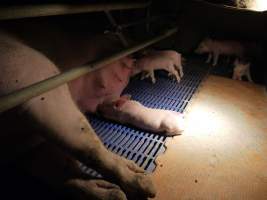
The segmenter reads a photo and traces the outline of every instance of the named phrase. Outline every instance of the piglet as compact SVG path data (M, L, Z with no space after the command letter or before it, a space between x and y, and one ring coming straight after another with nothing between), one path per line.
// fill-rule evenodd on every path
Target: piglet
M253 82L252 77L251 79L250 68L250 64L249 62L245 62L238 59L237 58L234 62L234 69L232 79L236 80L240 80L241 81L243 76L245 76L249 82Z
M185 61L185 59L183 58L181 54L173 50L164 50L160 51L154 51L151 53L160 57L163 57L170 58L173 62L176 69L179 73L180 77L182 78L184 74L183 72L183 68L182 63L186 62Z
M171 51L170 52L166 51L167 52L155 51L157 52L152 52L141 58L136 61L136 67L138 70L143 72L143 78L151 77L152 83L155 83L156 81L154 73L154 70L158 70L160 69L165 70L169 72L169 75L174 75L177 81L180 82L181 78L179 75L178 71L180 70L180 72L182 76L182 72L183 73L180 69L181 68L180 61L179 63L179 58L176 58L177 54Z
M211 61L213 57L213 60L212 65L215 66L217 65L218 61L220 55L233 56L239 57L243 57L244 53L244 48L242 44L236 41L224 40L215 40L208 38L207 38L203 40L195 51L195 53L200 54L209 53L208 58L206 62L208 63L212 62Z
M137 101L131 100L129 96L123 96L118 99L114 101L106 102L98 106L98 112L103 116L108 119L112 120L117 121L123 124L129 124L148 131L152 131L158 133L164 132L168 136L173 136L181 134L183 130L183 119L182 115L176 112L168 110L158 109L154 109L146 107Z

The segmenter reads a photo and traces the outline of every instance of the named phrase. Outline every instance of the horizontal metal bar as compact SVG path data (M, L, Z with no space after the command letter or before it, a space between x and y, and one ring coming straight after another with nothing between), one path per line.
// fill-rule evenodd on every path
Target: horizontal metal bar
M154 16L147 19L143 19L138 21L131 22L126 24L122 24L119 26L123 29L133 26L136 26L137 25L146 23L155 21L156 20L161 18L163 16Z
M0 7L0 20L15 19L33 17L49 16L58 15L73 14L93 12L98 12L108 10L122 10L129 9L144 8L150 5L150 2L138 2L136 3L112 3L90 4L84 4L86 3L80 4L48 4L36 5L14 6L4 6Z
M106 65L126 56L144 48L172 35L177 32L177 28L169 30L158 36L137 45L126 49L112 55L104 58L100 60L84 66L71 69L58 75L52 77L37 83L4 96L0 97L0 113L12 108L20 104L25 102L30 99L50 90L79 77L93 71L101 68Z
M146 23L149 23L157 20L161 20L165 18L166 17L171 17L175 15L167 14L169 15L164 15L154 16L148 17L148 18L135 21L134 21L127 23L119 25L121 29L129 28L129 27L138 25Z

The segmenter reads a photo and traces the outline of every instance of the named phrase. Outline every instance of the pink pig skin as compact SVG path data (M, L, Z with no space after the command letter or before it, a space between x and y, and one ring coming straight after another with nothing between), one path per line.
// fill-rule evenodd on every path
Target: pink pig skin
M124 96L119 99L115 101L101 104L98 108L99 113L108 119L115 120L123 124L130 124L145 130L151 131L159 133L160 132L165 132L167 136L173 136L181 134L183 130L183 120L182 115L176 112L168 110L147 108L137 101L129 100Z
M173 50L163 50L161 51L153 51L152 53L155 55L166 57L168 57L173 60L175 67L179 73L182 78L184 74L183 72L182 61L182 55L179 53Z
M141 58L136 62L136 70L142 71L147 73L146 77L150 76L153 84L154 83L157 82L156 81L154 73L154 70L160 70L158 69L166 70L170 75L174 75L177 81L179 82L181 78L180 77L178 72L175 66L174 60L169 56L163 55L158 52L154 53L152 52Z
M209 53L208 59L207 59L206 63L208 63L212 61L213 58L213 60L212 65L215 66L217 65L219 58L220 55L232 56L243 57L244 55L244 51L245 51L244 47L240 42L227 40L215 40L207 38L200 43L198 47L195 51L195 53L200 54Z
M126 57L107 65L103 68L95 71L79 78L69 83L69 85L72 96L75 100L79 106L82 111L87 112L92 112L92 113L96 112L96 106L106 101L111 101L115 99L119 98L123 90L127 85L129 81L130 76L132 75L133 69L133 64L134 60L130 57Z

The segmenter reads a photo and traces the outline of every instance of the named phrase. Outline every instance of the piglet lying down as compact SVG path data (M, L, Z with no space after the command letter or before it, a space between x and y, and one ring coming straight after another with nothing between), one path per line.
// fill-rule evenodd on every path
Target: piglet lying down
M158 109L154 109L146 107L137 101L131 100L129 96L123 96L118 99L110 102L105 102L99 105L97 111L104 117L112 120L117 121L123 124L129 124L145 130L151 131L159 133L161 132L165 132L167 136L173 136L181 134L183 130L183 119L182 115L176 112L168 110Z

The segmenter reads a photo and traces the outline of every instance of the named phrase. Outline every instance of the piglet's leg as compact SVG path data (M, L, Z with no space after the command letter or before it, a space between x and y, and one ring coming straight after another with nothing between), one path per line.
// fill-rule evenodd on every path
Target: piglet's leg
M246 73L246 76L249 82L253 83L253 81L251 77L250 70L248 69Z
M237 76L235 72L233 72L232 77L233 80L237 80Z
M148 73L151 78L152 83L155 84L156 82L155 73L154 75L154 70L150 70L149 73Z
M212 53L209 53L208 57L206 61L206 63L210 63L212 58Z
M182 65L177 65L175 64L174 66L176 70L177 71L180 78L182 78L184 76L183 69Z
M180 65L176 66L176 67L179 72L181 78L184 76L183 67L182 65Z
M145 71L141 73L141 77L140 80L144 80L146 78L147 74Z
M215 53L213 58L213 62L212 66L216 66L218 64L219 54L217 53Z
M180 82L181 79L179 75L177 70L175 69L174 65L172 65L167 68L170 76L170 74L173 75L174 75L177 81Z

